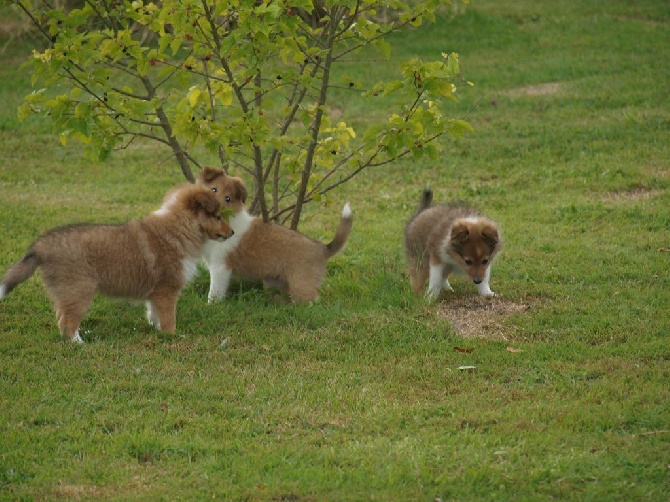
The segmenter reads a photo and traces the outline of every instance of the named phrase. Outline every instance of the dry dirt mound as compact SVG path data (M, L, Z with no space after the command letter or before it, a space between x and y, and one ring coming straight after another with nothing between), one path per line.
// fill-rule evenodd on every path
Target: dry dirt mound
M555 83L548 83L511 89L503 91L501 93L516 96L539 96L552 94L556 94L562 87L560 83L553 82Z
M637 201L655 197L662 194L664 190L650 188L641 185L628 190L611 192L610 192L605 195L604 199L608 201L620 202L621 201Z
M447 300L440 305L439 313L448 319L457 333L466 338L484 338L508 341L508 335L511 328L503 326L503 321L511 315L527 312L530 308L529 304L509 301L499 297L466 296Z

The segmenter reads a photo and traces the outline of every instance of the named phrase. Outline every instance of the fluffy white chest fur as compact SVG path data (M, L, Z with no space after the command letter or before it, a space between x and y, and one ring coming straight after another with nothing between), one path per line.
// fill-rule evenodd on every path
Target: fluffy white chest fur
M184 280L186 284L190 283L195 276L197 272L197 267L199 262L199 258L186 258L182 260L183 274Z
M202 252L202 258L206 265L210 273L210 289L208 295L208 302L213 302L224 297L228 288L233 271L226 266L226 256L235 249L245 234L249 229L254 219L245 209L231 217L229 223L234 232L232 237L223 242L210 240L204 246Z

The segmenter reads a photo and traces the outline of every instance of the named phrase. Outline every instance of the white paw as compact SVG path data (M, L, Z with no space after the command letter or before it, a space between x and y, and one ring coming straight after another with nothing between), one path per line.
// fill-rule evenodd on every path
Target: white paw
M223 296L215 295L209 295L208 298L208 304L212 304L220 302L223 298Z
M153 318L149 316L147 316L147 320L150 325L155 328L159 330L160 330L160 324L158 320Z
M84 342L80 335L79 330L77 330L74 337L70 339L71 344L72 343L83 344Z
M429 303L435 302L437 301L441 290L439 289L431 289L429 288L426 292L425 297L426 301L431 302Z
M152 306L151 302L147 301L145 304L146 310L146 318L149 324L156 328L160 330L159 320L158 319L154 312L153 306Z

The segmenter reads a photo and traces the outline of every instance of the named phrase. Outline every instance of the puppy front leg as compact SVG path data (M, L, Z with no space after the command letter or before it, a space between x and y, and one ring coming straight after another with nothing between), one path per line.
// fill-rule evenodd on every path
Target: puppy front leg
M443 275L444 279L443 284L444 289L448 290L449 291L454 291L454 290L449 281L449 276L453 270L453 266L447 264L444 268Z
M176 330L176 308L179 295L172 292L160 293L152 297L150 300L152 307L154 316L158 319L157 329L169 333L174 334Z
M146 313L147 321L158 330L162 329L161 328L159 319L155 307L151 301L148 301L145 303L146 307Z
M208 303L213 303L222 299L225 298L232 274L232 269L230 269L224 265L209 266L210 278L210 287L208 295Z
M496 293L491 290L489 286L490 272L490 267L488 267L485 272L485 274L481 283L477 285L478 289L480 295L485 296L496 296Z
M442 288L443 284L443 272L444 266L442 263L434 264L431 263L429 273L429 284L427 292L427 297L431 300L436 300Z

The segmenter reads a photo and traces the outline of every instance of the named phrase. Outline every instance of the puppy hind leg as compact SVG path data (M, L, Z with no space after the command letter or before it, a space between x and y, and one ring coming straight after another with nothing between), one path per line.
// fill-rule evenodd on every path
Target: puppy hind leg
M414 266L410 265L408 272L409 272L411 286L416 295L420 295L424 288L429 275L429 270L428 266Z
M81 338L79 329L81 321L92 302L92 296L88 300L80 298L80 302L73 303L61 302L56 302L56 316L60 333L65 338L74 343L83 343L83 339Z
M308 303L316 301L319 297L318 292L318 286L302 280L291 280L288 284L288 292L294 303Z

